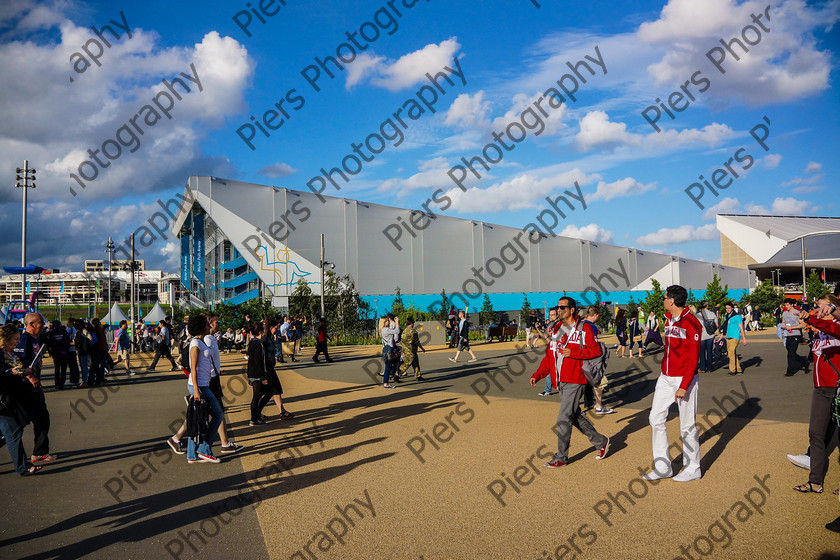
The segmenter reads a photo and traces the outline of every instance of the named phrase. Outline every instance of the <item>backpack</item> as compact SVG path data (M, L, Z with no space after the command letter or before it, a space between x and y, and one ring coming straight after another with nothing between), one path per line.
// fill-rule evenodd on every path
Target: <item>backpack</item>
M601 348L602 354L598 357L587 360L583 360L582 369L587 380L594 388L599 386L604 375L609 358L609 350L604 343L599 341L599 345Z
M705 310L701 310L701 315L703 319L703 323L706 333L710 335L714 335L716 331L715 323L714 319L707 319L706 314L702 312L708 311L704 309Z
M78 330L76 336L75 341L75 345L79 354L83 356L90 355L91 345L91 341L87 337L82 334L81 330Z
M179 355L179 365L186 376L189 377L191 373L190 360L190 343L192 339L197 337L190 337L185 340ZM218 377L219 374L212 357L210 359L213 370ZM209 346L200 338L198 338L202 345L209 350Z
M609 358L609 350L603 342L598 341L601 351L601 355L597 357L585 360L582 360L582 370L588 382L594 387L598 387L604 375ZM581 334L580 344L583 348L583 337Z
M179 365L186 376L189 377L191 372L189 352L189 345L191 338L186 339L180 349L179 360Z

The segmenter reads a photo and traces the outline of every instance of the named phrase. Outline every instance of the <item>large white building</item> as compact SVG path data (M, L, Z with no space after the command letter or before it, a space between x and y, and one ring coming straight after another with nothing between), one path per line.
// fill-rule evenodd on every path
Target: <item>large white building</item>
M439 301L442 289L460 306L480 307L486 292L496 309L518 309L526 292L534 308L544 301L554 303L564 292L583 301L628 302L632 296L638 302L656 279L664 286L677 283L701 293L716 274L728 285L733 298L754 286L755 274L749 270L662 254L463 219L277 187L202 176L191 176L185 190L185 203L171 226L181 243L181 282L201 303L240 302L262 295L271 296L274 305L284 308L299 279L308 283L314 293L320 294L320 235L326 235L326 258L338 275L351 274L362 297L378 301L379 310L389 306L398 286L405 302L425 310Z
M759 280L771 279L775 285L783 286L789 294L801 293L803 263L807 274L816 269L825 283L832 284L840 281L840 217L814 217L720 214L716 218L721 237L722 264L730 266L746 267L756 272Z
M26 300L34 291L39 293L38 304L43 305L78 305L95 304L100 305L108 301L109 272L100 270L89 272L52 272L26 276ZM143 304L159 301L165 305L169 305L174 292L176 303L181 295L178 275L156 270L144 270L136 273L135 282L139 302ZM22 275L0 275L0 304L5 304L12 300L20 300L22 293ZM112 302L127 302L130 278L130 272L114 270L110 276Z

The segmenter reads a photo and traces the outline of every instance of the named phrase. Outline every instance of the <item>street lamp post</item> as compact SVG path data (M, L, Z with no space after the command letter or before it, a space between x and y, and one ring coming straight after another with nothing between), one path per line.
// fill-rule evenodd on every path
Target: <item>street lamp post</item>
M35 179L36 170L28 167L28 160L24 160L24 168L16 168L16 179L15 188L23 188L23 202L22 223L21 266L26 268L26 241L27 219L27 188L36 188ZM21 290L22 296L21 300L26 300L26 274L22 274L22 286Z
M115 246L113 242L111 237L109 237L106 246L105 250L108 254L108 300L109 328L113 322L113 318L111 315L111 304L112 296L111 298L112 262L112 255L115 251Z
M324 234L321 234L320 239L320 272L321 294L320 301L321 313L321 317L325 317L325 305L324 301L325 283L324 277L325 275L324 271L326 266L330 266L332 270L336 266L332 263L325 261L325 238Z

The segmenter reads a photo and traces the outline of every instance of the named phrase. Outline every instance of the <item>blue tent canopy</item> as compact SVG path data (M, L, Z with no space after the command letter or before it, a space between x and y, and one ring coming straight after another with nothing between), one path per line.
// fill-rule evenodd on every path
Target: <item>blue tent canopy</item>
M9 274L25 274L29 275L34 274L39 274L45 271L45 269L41 267L31 264L25 267L3 267L4 271Z

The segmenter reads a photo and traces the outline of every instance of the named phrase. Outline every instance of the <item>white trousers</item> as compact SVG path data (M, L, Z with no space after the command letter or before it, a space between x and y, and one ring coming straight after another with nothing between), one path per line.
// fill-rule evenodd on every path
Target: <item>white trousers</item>
M682 381L682 377L669 377L661 374L656 384L649 420L652 430L652 447L655 470L661 475L669 477L672 473L671 463L666 426L666 422L670 406L675 404L675 395ZM698 431L696 425L697 402L698 396L698 378L696 374L686 391L685 397L679 401L678 406L680 421L680 429L683 447L683 463L685 472L701 474L700 467L700 448Z

